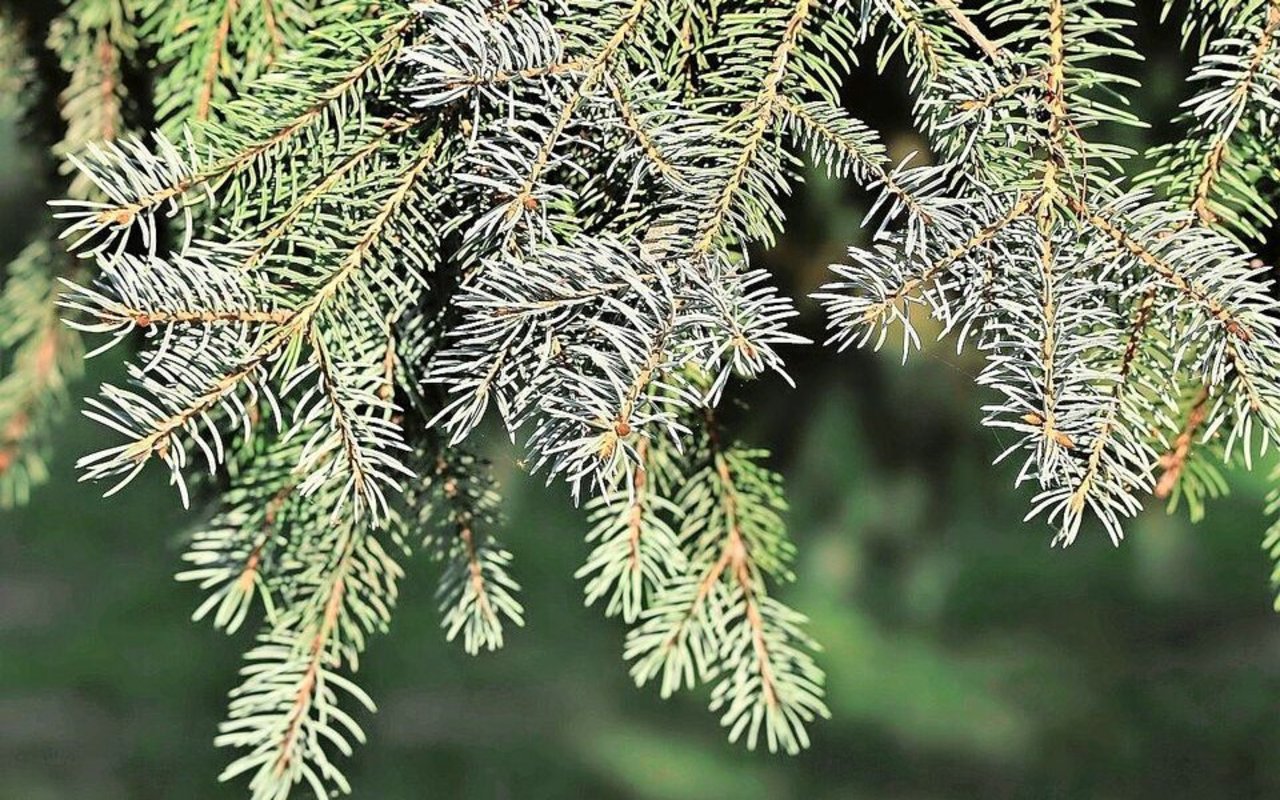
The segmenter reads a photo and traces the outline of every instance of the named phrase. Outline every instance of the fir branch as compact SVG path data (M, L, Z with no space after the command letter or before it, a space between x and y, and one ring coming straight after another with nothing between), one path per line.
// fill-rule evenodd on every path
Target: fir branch
M258 599L268 620L274 621L285 600L290 552L317 527L329 524L325 510L297 490L303 478L293 469L297 462L298 443L277 440L244 448L232 457L228 470L234 477L223 498L223 506L210 522L191 534L183 560L190 566L174 576L179 582L195 582L205 596L191 616L196 622L212 614L212 624L230 635L242 627Z
M83 171L59 210L71 251L96 261L59 300L51 269L12 267L4 301L6 377L0 383L1 455L0 499L25 492L47 419L79 331L105 335L102 348L140 340L126 386L105 386L86 412L125 440L80 461L85 477L126 483L158 457L186 499L195 461L219 477L221 508L192 541L181 576L202 588L195 614L233 631L260 612L265 622L219 742L244 749L226 775L248 774L255 797L281 800L298 786L322 793L349 788L333 759L362 737L345 697L372 705L350 678L367 635L386 627L400 569L382 548L384 532L398 548L438 510L426 547L445 567L438 594L444 632L470 652L498 648L522 616L488 466L459 448L493 407L531 470L562 478L587 506L592 550L581 571L587 598L634 625L624 650L634 678L670 692L705 682L731 738L792 753L808 745L808 723L828 713L804 620L769 593L790 575L782 487L760 452L724 444L711 414L731 383L774 371L790 382L783 350L806 341L787 328L798 311L748 255L777 235L800 151L829 172L876 189L873 236L816 296L830 313L831 343L881 346L899 323L907 353L923 313L985 360L977 383L992 392L983 423L1016 434L1002 458L1020 454L1015 481L1037 485L1028 517L1044 516L1069 545L1093 516L1116 543L1147 495L1186 497L1195 516L1221 483L1210 458L1251 460L1280 433L1280 307L1235 237L1258 239L1273 213L1258 187L1272 165L1278 69L1277 0L1199 0L1189 30L1206 41L1186 137L1154 152L1149 182L1168 190L1169 202L1129 190L1115 126L1138 124L1123 95L1134 81L1111 65L1135 55L1122 0L999 0L968 10L951 0L872 0L855 11L838 2L599 0L569 4L455 1L404 8L371 0L144 0L125 16L119 0L74 0L54 45L70 72L67 145ZM882 142L839 102L856 49L877 36L880 61L904 53L915 115L933 162L890 165ZM152 48L164 73L153 76L162 131L131 137L121 75L143 74ZM72 327L55 326L59 302Z
M1208 86L1190 102L1195 123L1186 140L1190 147L1158 147L1150 154L1159 161L1157 167L1142 179L1164 186L1179 199L1184 199L1178 183L1192 188L1185 198L1194 217L1186 221L1215 226L1220 222L1247 234L1257 235L1255 225L1264 222L1272 213L1251 190L1240 185L1241 154L1232 150L1239 147L1242 128L1249 124L1251 106L1259 110L1258 119L1267 120L1265 110L1280 85L1276 67L1280 60L1277 36L1280 32L1280 3L1268 0L1254 9L1242 8L1234 19L1237 35L1252 39L1241 53L1242 63L1235 63L1233 49L1244 43L1238 38L1225 38L1214 43L1193 75ZM1256 24L1248 17L1256 12ZM1263 121L1264 130L1273 126Z
M657 172L677 187L686 188L688 183L680 167L673 162L664 152L664 146L658 143L658 133L651 129L628 96L620 78L616 77L608 82L608 87L616 105L621 123L634 138L647 163L653 165Z
M27 48L27 27L6 10L0 13L0 117L14 120L27 110L27 89L34 84L36 61Z
M763 738L769 749L795 753L808 744L806 725L817 717L829 714L821 699L822 674L806 650L814 646L801 629L804 618L767 596L764 583L766 574L786 580L790 550L781 521L777 479L755 463L762 452L723 449L713 426L690 461L696 465L678 504L684 509L681 537L689 557L690 573L669 580L627 639L626 657L633 661L632 674L639 685L661 674L663 697L685 686L720 675L712 694L712 710L720 710L732 741L744 736L751 749Z
M356 148L330 171L318 179L310 189L285 210L259 226L263 233L252 236L253 250L244 258L243 269L252 270L262 265L269 257L276 245L289 235L308 212L315 212L322 201L352 175L357 175L388 143L396 140L422 122L419 117L391 120L366 142Z
M1073 479L1071 492L1067 504L1063 527L1070 535L1062 538L1063 544L1070 544L1099 485L1113 487L1107 490L1123 495L1141 487L1141 480L1129 477L1130 470L1142 470L1138 473L1144 477L1148 449L1126 442L1119 460L1130 463L1108 463L1117 439L1124 435L1124 420L1125 404L1130 398L1130 393L1142 389L1135 377L1140 368L1139 357L1154 315L1156 293L1154 285L1143 293L1133 312L1129 332L1111 388L1110 397L1087 449L1087 457L1083 471ZM1118 539L1118 522L1111 523L1114 517L1104 511L1101 515L1115 535ZM1047 437L1051 423L1038 421L1033 414L1027 421L1031 424L1044 425ZM1157 486L1156 497L1162 497Z
M436 559L446 563L437 593L446 638L451 642L461 633L464 650L471 655L502 648L507 625L524 626L523 609L516 596L521 588L508 572L513 556L498 545L488 530L499 525L498 498L486 464L466 453L443 453L438 457L432 484L440 496L438 504L444 508L443 532L428 540Z
M66 131L54 154L65 159L81 153L91 144L114 141L127 131L126 108L128 93L124 76L124 65L135 57L138 43L130 8L119 0L73 0L66 4L66 11L51 24L48 46L59 54L60 67L69 74L68 84L59 97L61 114L66 123ZM95 194L88 177L78 171L72 161L63 161L59 171L74 175L68 192L74 197L87 198Z
M1163 499L1167 498L1173 493L1186 466L1197 433L1205 421L1206 413L1206 404L1210 398L1210 392L1208 386L1202 386L1191 406L1183 426L1174 442L1172 449L1161 457L1159 464L1163 472L1154 490L1155 497Z
M620 615L628 623L634 623L647 606L647 599L669 579L684 572L685 560L674 525L678 520L679 508L667 499L674 490L674 467L662 441L641 440L636 446L637 463L630 485L603 492L587 504L589 531L587 541L598 543L574 577L589 578L585 588L586 603L590 605L607 594L606 616Z
M902 46L913 73L930 80L938 78L944 71L943 63L949 47L926 21L924 14L913 0L893 0L887 14L901 29L899 38L889 41L881 51L880 61L881 69L896 46Z
M1218 299L1214 297L1201 285L1185 277L1177 268L1147 246L1134 238L1104 216L1086 206L1075 198L1067 197L1067 202L1071 209L1083 219L1132 255L1166 281L1206 314L1218 322L1227 336L1246 343L1252 338L1249 328L1240 320Z
M299 46L316 23L320 4L312 0L142 0L137 7L145 40L157 46L157 60L167 68L156 86L158 114L169 134L176 135L185 123L201 124L217 118L220 111L291 48ZM323 12L350 20L371 7L363 0L339 0Z
M544 137L541 145L536 151L522 184L511 201L511 213L519 213L519 209L536 202L533 192L551 161L552 153L565 130L572 120L582 100L595 88L596 84L605 79L613 59L635 29L650 0L633 0L614 32L590 57L584 66L583 75L571 91Z
M135 393L104 387L105 403L96 403L95 417L129 436L130 441L84 458L79 462L88 479L124 476L117 488L130 481L153 456L169 464L172 479L180 485L185 499L183 434L204 449L202 430L220 441L208 415L219 407L236 419L244 417L236 396L241 390L273 396L266 368L285 354L295 352L304 343L310 344L307 364L299 372L285 363L281 385L288 388L318 368L323 392L311 396L332 415L338 446L316 438L306 460L310 474L307 485L311 490L330 478L341 478L332 457L336 450L353 467L366 458L373 458L375 481L349 476L346 481L357 510L368 509L376 519L387 512L383 486L396 486L394 474L406 471L386 450L402 447L397 428L357 410L382 405L358 387L340 388L341 383L318 329L330 307L375 254L381 238L394 230L394 218L401 212L437 155L439 135L429 138L414 158L408 160L335 270L315 284L309 297L277 321L267 326L243 355L237 355L239 348L230 347L232 368L218 354L203 356L200 370L191 375L189 366L167 357L168 369L184 372L177 385L185 388L180 393L143 380L143 387L158 397L159 405L145 401Z
M73 160L110 200L106 203L58 202L58 218L70 221L62 236L73 238L72 250L79 250L85 243L93 242L92 254L118 252L134 229L141 227L145 244L154 249L157 240L155 216L167 209L170 216L183 212L190 229L190 206L221 191L228 194L228 185L240 181L268 184L275 160L284 159L291 147L306 148L308 140L330 122L347 117L346 106L357 103L360 94L369 88L369 81L393 61L413 20L412 14L387 14L365 26L378 36L361 58L346 57L347 65L334 76L333 64L327 60L313 65L302 57L282 69L295 69L307 81L316 80L301 97L291 96L284 107L296 109L277 123L248 130L248 137L233 128L239 119L274 120L281 117L278 109L267 109L268 96L244 100L229 127L210 132L210 138L224 140L219 146L226 154L208 161L197 157L196 145L188 140L185 153L162 133L152 133L154 152L136 140L91 148L87 158ZM338 32L345 38L334 42L350 48L352 36L365 35L363 29L343 24ZM307 70L323 66L323 76L309 77Z
M782 83L787 74L789 63L804 31L804 26L813 10L814 0L798 0L792 6L758 92L734 124L745 125L746 130L733 141L736 154L712 197L710 210L699 223L692 250L695 255L706 255L718 244L740 189L748 177L748 172L774 123Z
M1053 248L1053 236L1056 225L1055 213L1060 187L1059 169L1068 162L1063 140L1069 119L1066 101L1066 47L1064 35L1065 12L1062 0L1049 0L1047 14L1046 110L1048 115L1046 126L1046 156L1042 165L1039 195L1034 205L1035 221L1040 240L1038 264L1040 272L1040 310L1043 321L1038 364L1041 374L1040 414L1043 419L1043 436L1047 447L1070 446L1068 436L1057 429L1056 410L1057 393L1056 376L1058 300L1055 296L1055 254ZM1081 507L1085 496L1077 491L1068 504L1069 513ZM1086 477L1081 485L1090 485L1092 480Z
M835 273L846 280L829 284L812 296L827 308L831 334L826 342L836 344L842 349L852 344L862 346L876 336L874 347L878 349L885 341L889 323L896 320L903 323L906 343L915 339L907 311L911 302L919 302L923 291L971 254L994 240L1007 226L1024 217L1039 200L1038 194L1026 193L1017 196L1001 215L944 252L936 260L921 267L910 263L911 272L892 275L892 283L887 284L877 281L873 297L847 297L846 292L859 289L866 275L841 266L833 266ZM874 255L851 252L857 258L870 259Z
M40 231L10 265L0 304L0 317L10 324L0 343L7 352L0 387L0 505L8 506L26 501L33 486L45 480L48 431L57 422L66 403L67 383L80 375L81 340L75 331L62 328L57 317L58 280L83 274L57 243L49 241L47 231ZM73 0L52 24L47 44L59 52L59 63L69 74L67 85L58 98L66 129L53 151L59 158L84 146L89 139L112 139L125 127L122 63L137 48L126 9L118 0ZM7 15L0 16L0 42L12 99L32 93L36 66ZM94 193L88 182L76 177L66 189L73 196L86 199ZM16 103L11 112L21 111Z
M349 698L372 712L374 702L341 672L355 669L367 635L386 628L401 571L376 541L349 524L340 526L325 549L310 554L298 579L300 588L288 611L259 635L257 645L246 656L242 685L233 692L227 721L222 724L215 744L249 751L235 759L219 777L224 781L251 772L250 788L256 800L287 797L295 785L305 782L317 796L327 796L330 786L346 794L351 787L332 760L334 752L350 756L353 742L363 742L365 733L340 704Z
M10 263L0 302L0 318L8 322L0 332L0 363L5 371L0 379L0 509L26 503L33 488L47 479L48 437L67 403L67 383L81 373L79 337L61 325L54 300L58 291L50 273L60 268L53 246L38 238Z
M881 186L889 197L926 225L934 223L927 199L918 196L887 169L888 160L885 148L877 136L861 122L845 115L843 110L821 103L799 103L783 95L778 98L779 107L794 120L795 135L820 163L825 164L829 175L842 178L852 176L865 184Z

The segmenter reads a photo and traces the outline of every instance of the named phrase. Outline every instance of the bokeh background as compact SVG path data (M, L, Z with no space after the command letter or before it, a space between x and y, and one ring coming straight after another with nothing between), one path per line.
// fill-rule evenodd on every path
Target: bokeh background
M1068 550L1051 550L1045 526L1021 521L1029 494L1012 489L1011 468L990 464L1003 447L998 434L978 426L983 398L971 382L980 364L942 341L899 366L898 353L838 355L814 347L791 354L797 390L774 378L739 391L727 416L742 438L773 450L791 497L790 526L799 549L795 584L780 589L788 602L811 616L834 719L813 727L813 748L797 758L750 754L726 742L701 692L666 701L631 686L621 656L624 627L583 606L574 571L587 552L582 517L563 494L517 472L505 441L492 435L484 446L498 462L507 501L506 542L516 555L528 621L500 652L472 659L443 641L433 598L436 568L424 559L411 561L391 633L372 642L361 676L381 711L361 718L371 739L349 765L358 798L638 798L672 800L823 798L1280 798L1280 617L1273 612L1267 559L1261 549L1266 470L1232 476L1233 491L1198 525L1154 507L1134 523L1118 549L1095 527ZM59 433L52 479L25 509L0 513L0 800L197 800L244 797L244 787L215 782L225 756L211 745L249 633L230 638L189 621L196 590L173 582L184 532L207 508L185 512L157 473L106 502L98 487L77 483L73 458L105 443L102 431L73 413ZM815 287L848 243L864 241L865 194L810 173L788 204L792 223L776 248L759 256L799 298ZM15 254L55 188L40 160L42 141L10 126L0 129L0 249ZM1142 2L1135 36L1149 60L1126 68L1145 82L1133 95L1140 117L1162 121L1175 113L1189 66L1172 25L1158 26L1156 2ZM924 145L910 130L902 76L863 69L850 84L849 101L884 132L899 156ZM94 361L80 391L120 373L117 361ZM798 330L820 341L823 320L804 300ZM1138 147L1170 132L1159 125L1121 135Z

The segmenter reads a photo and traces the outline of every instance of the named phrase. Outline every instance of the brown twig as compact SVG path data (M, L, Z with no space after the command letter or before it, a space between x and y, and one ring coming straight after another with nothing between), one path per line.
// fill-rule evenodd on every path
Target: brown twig
M954 0L936 0L939 7L948 14L954 22L983 52L987 57L994 61L998 61L1003 54L999 46L992 42L958 6Z
M1207 415L1206 406L1211 394L1207 386L1202 386L1198 393L1182 430L1177 437L1171 450L1159 459L1159 465L1164 471L1159 480L1154 491L1156 497L1162 499L1167 498L1173 491L1188 460L1194 441L1194 437Z

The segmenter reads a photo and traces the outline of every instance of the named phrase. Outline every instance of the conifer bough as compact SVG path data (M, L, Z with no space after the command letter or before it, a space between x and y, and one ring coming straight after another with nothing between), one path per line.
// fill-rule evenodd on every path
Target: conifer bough
M1280 0L1196 0L1170 8L1198 58L1176 138L1146 153L1136 179L1116 131L1144 123L1127 110L1130 4L1121 0L991 0L978 9L950 0L439 0L69 0L47 37L66 74L58 105L68 183L51 225L11 264L4 287L0 429L0 501L20 503L43 476L46 436L78 371L82 336L93 355L123 343L131 352L126 382L101 386L84 409L115 441L79 461L84 476L117 491L158 461L187 502L193 480L217 495L218 512L191 537L181 574L204 595L194 614L227 631L259 626L217 741L235 752L224 778L245 776L255 799L350 790L338 763L364 736L354 715L374 703L352 678L368 637L387 628L404 559L420 546L444 565L438 596L445 634L473 653L498 647L523 617L489 465L466 448L484 421L498 421L525 450L525 464L585 504L591 551L579 573L588 599L631 627L623 651L637 685L657 683L662 696L704 684L731 739L793 754L809 744L810 723L829 714L805 619L774 596L792 576L782 486L765 453L736 441L714 412L729 384L785 371L785 352L807 342L787 329L795 307L747 255L771 244L784 223L779 204L805 161L875 191L871 246L852 249L819 293L834 346L919 348L922 318L984 356L985 425L1012 430L1018 480L1038 487L1030 510L1067 546L1091 517L1116 541L1150 494L1203 513L1225 460L1251 464L1278 433L1280 320L1265 268L1251 255L1273 230L1280 89ZM878 135L840 103L854 57L905 63L916 123L929 142L930 158L894 164ZM31 24L9 13L0 24L5 114L18 116L35 78ZM1280 555L1280 528L1266 546Z

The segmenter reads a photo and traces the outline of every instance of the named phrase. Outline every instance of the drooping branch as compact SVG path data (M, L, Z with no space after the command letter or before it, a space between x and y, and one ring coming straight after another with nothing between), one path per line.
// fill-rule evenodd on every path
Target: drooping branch
M759 91L744 111L749 125L742 139L736 143L737 155L713 199L711 210L701 223L692 250L695 255L709 253L718 242L740 188L744 182L760 148L773 125L780 100L782 83L787 74L789 64L798 45L806 23L814 9L815 0L796 0L786 22Z
M1199 165L1193 182L1194 186L1190 207L1196 218L1204 225L1214 225L1218 222L1217 215L1209 208L1222 177L1223 167L1233 140L1244 117L1245 105L1280 31L1280 0L1269 0L1265 9L1265 19L1243 74L1236 82L1224 107L1228 109L1224 123L1214 130L1210 139L1210 145Z

